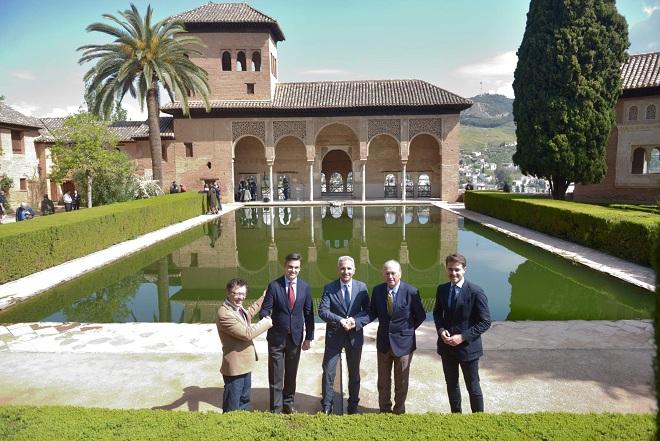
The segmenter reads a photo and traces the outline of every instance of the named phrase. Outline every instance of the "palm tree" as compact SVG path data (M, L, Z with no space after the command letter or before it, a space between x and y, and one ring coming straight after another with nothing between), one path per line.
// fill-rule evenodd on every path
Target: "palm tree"
M152 7L148 5L144 19L132 3L131 9L118 12L122 19L103 13L103 17L119 26L101 23L92 23L85 29L89 32L96 31L116 37L112 43L81 46L78 50L83 51L79 63L97 60L95 65L85 75L84 80L87 85L87 94L94 96L92 112L108 117L111 113L116 102L122 100L127 91L140 102L142 109L146 100L153 173L153 177L162 185L162 149L159 122L159 85L164 88L173 102L176 96L181 102L183 114L189 114L188 97L193 94L203 100L208 112L210 108L208 97L210 92L207 79L207 72L190 61L189 56L202 54L194 46L204 46L197 37L188 35L182 22L167 18L152 25Z

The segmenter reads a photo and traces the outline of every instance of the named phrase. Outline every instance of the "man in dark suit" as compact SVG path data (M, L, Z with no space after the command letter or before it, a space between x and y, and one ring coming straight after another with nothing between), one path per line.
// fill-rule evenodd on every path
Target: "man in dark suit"
M347 413L356 414L359 400L360 380L360 365L363 342L363 326L370 322L369 313L369 298L367 288L363 282L353 279L355 271L354 259L349 256L340 256L337 267L339 278L325 285L319 307L319 317L327 323L325 339L325 350L322 366L323 370L322 381L322 407L325 414L331 414L334 392L333 388L337 365L343 348L345 351L349 378L348 389L349 395Z
M438 335L437 352L441 356L450 406L452 413L462 413L458 370L460 365L469 395L472 413L484 411L483 397L479 382L478 365L479 359L483 353L481 338L481 334L489 329L491 322L487 299L481 287L464 279L467 265L465 257L459 254L453 254L446 257L446 266L449 282L438 286L433 314Z
M300 350L308 350L314 337L314 318L311 291L307 282L299 278L301 256L297 253L291 253L285 257L284 271L285 275L269 283L261 311L261 317L272 316L273 327L269 329L267 334L268 350L268 367L271 413L294 413L294 399L296 387L296 379L300 356ZM303 342L303 327L306 335Z
M420 297L418 289L401 280L401 266L396 260L388 260L383 266L383 275L385 282L373 288L370 309L370 320L379 319L379 325L377 335L377 358L378 374L377 385L379 396L379 404L380 412L401 414L405 413L405 404L408 388L410 365L413 353L416 347L415 329L420 326L426 316ZM394 408L391 399L391 385L392 367L394 367Z

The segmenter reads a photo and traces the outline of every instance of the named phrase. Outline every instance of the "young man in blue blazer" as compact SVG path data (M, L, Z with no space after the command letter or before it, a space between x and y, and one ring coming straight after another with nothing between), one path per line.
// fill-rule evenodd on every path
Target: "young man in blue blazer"
M268 285L261 311L261 317L271 316L273 326L267 332L268 352L268 369L271 412L289 414L294 412L294 402L296 387L296 380L301 348L304 352L309 349L314 336L314 317L311 290L309 284L298 276L301 268L301 256L297 253L290 253L285 259L283 276L273 281Z
M377 384L379 399L379 409L381 413L390 413L401 414L405 413L405 402L408 390L410 366L416 345L415 329L420 326L426 317L418 289L401 280L401 267L398 261L390 260L383 264L383 276L385 283L380 284L373 288L370 306L370 319L379 321L377 333L377 365L378 369ZM394 373L394 406L392 407L391 393L392 369Z
M326 322L325 349L322 366L323 370L322 381L322 397L321 401L323 412L328 415L332 413L336 367L343 349L345 350L348 372L348 414L356 414L359 400L360 380L360 365L363 342L363 327L370 322L369 315L369 299L367 287L363 282L353 279L355 268L354 258L348 256L342 256L338 258L337 271L340 278L324 286L319 308L319 317Z
M458 367L460 366L469 395L472 412L484 412L484 406L478 370L479 360L483 353L481 335L491 326L490 315L486 296L479 286L464 279L467 265L466 258L459 254L453 254L446 257L446 266L449 282L438 286L433 314L438 335L437 352L441 356L450 406L452 413L462 413Z

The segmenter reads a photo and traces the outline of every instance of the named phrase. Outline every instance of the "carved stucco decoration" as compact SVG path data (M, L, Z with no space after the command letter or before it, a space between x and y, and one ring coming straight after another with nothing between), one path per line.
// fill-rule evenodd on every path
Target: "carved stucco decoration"
M278 140L285 136L295 136L305 143L306 135L306 121L274 121L273 126L274 140Z
M243 136L248 135L254 136L258 138L265 144L265 121L232 121L232 140L233 142Z
M442 140L442 120L439 118L425 118L423 119L411 119L409 122L409 139L413 139L417 134L422 133L428 133L436 136L438 140Z
M401 140L401 121L398 119L369 119L368 122L368 139L371 140L375 136L381 134L388 134L393 136L396 140Z

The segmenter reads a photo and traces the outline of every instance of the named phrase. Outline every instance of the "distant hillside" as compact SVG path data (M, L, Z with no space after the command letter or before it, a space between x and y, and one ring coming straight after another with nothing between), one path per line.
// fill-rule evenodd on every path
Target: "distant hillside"
M513 100L502 95L492 94L483 94L470 98L474 103L472 107L462 112L461 111L460 121L462 125L487 128L505 126L513 127L513 121L512 108Z

